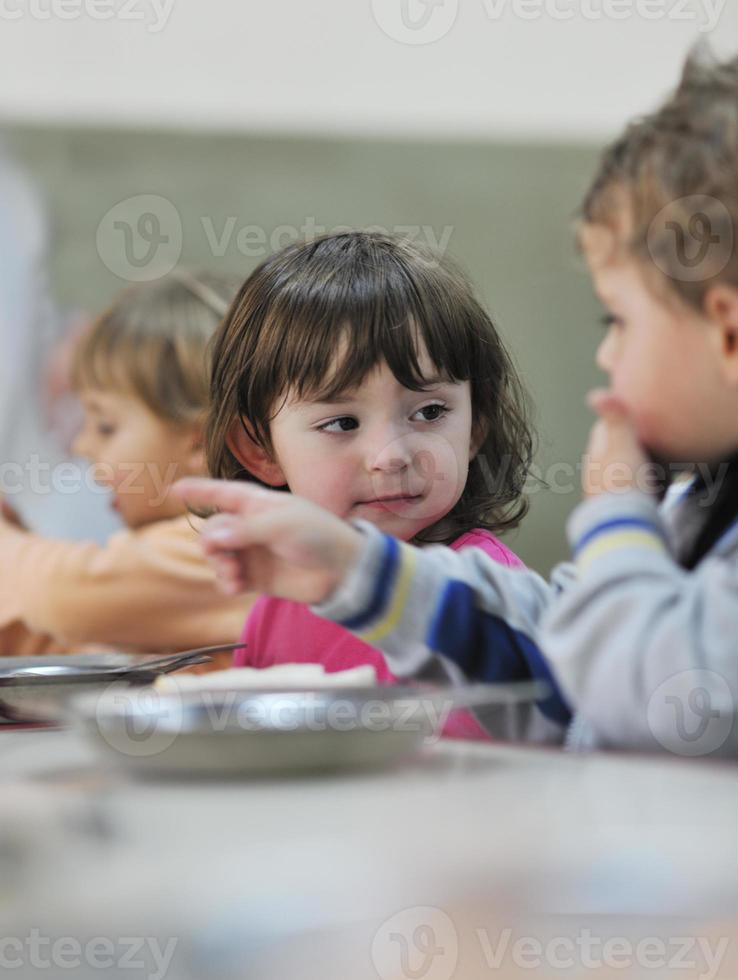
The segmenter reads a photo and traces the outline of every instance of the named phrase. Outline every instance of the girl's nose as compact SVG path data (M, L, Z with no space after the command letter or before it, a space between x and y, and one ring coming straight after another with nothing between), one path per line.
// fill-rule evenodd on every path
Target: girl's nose
M404 470L411 465L413 456L410 441L406 438L389 429L385 429L369 441L366 448L366 460L368 469L377 472L396 473Z
M77 434L74 438L71 445L71 451L74 456L83 457L90 457L89 440L83 428Z

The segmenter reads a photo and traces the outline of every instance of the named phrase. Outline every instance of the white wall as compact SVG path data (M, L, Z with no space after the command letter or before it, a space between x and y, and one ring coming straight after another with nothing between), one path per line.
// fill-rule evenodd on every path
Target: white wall
M738 50L738 3L734 0L408 0L410 16L423 16L426 3L435 2L428 30L439 30L457 13L448 33L431 44L406 44L387 36L400 30L400 0L0 0L0 119L315 132L357 132L375 135L551 138L599 138L615 131L626 118L652 105L675 81L682 56L709 22L718 20L712 39L722 54ZM413 41L424 40L424 32L404 32Z

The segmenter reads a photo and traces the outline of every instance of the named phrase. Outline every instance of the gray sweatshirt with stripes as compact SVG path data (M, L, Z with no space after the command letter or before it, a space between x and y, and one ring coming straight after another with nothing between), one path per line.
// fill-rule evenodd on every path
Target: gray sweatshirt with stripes
M344 626L384 652L391 670L399 676L442 676L455 683L464 678L495 683L536 679L545 681L549 694L539 702L512 714L493 710L477 714L493 735L565 743L572 748L609 748L665 751L682 756L738 757L738 727L734 722L738 699L738 525L729 529L694 570L686 571L677 560L701 519L678 498L661 505L640 491L604 495L579 505L567 525L575 560L555 567L548 581L532 571L502 567L476 548L455 552L438 545L420 549L396 542L365 522L356 522L364 534L364 545L356 563L337 590L313 611Z

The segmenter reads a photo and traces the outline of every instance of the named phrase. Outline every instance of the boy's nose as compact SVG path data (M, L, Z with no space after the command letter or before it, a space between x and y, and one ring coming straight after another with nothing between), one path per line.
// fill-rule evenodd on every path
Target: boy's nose
M598 367L603 371L609 373L612 367L612 359L613 347L611 335L609 333L601 342L597 350L595 360Z

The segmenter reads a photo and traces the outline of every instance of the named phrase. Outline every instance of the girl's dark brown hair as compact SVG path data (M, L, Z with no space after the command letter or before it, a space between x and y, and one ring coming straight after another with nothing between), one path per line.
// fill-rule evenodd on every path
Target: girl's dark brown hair
M597 173L585 197L580 214L585 225L606 227L613 233L613 244L640 260L687 303L701 311L707 291L718 280L738 285L738 58L719 64L701 46L689 54L678 89L657 111L630 124L622 136L605 150ZM685 262L685 243L694 250L695 237L710 235L714 247L704 252L704 261L698 269Z
M425 384L418 361L418 344L422 340L438 373L454 382L470 381L475 431L486 432L459 502L444 520L445 542L477 526L497 532L516 527L528 507L523 491L532 456L532 436L527 420L527 400L510 358L488 314L477 301L465 275L445 257L400 237L368 232L353 232L326 236L308 243L291 245L263 262L244 284L214 339L210 413L205 434L210 473L218 478L256 480L229 451L226 438L236 419L247 425L260 447L271 452L269 425L289 395L327 400L356 386L383 361L398 381L410 390L422 391ZM423 541L435 540L429 527Z

